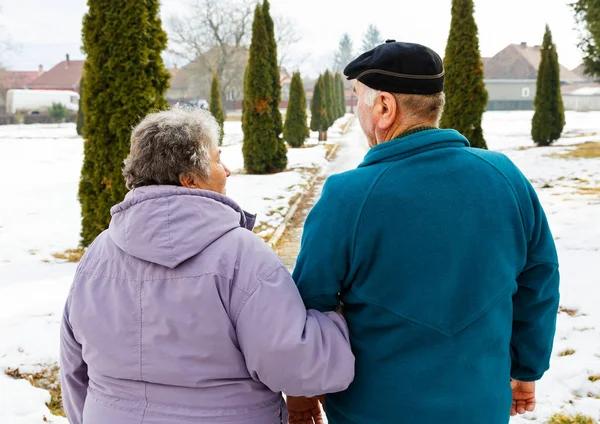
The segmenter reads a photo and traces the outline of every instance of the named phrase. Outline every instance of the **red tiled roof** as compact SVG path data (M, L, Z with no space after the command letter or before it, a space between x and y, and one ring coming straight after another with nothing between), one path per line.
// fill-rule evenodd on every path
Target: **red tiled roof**
M511 44L491 58L482 59L485 71L485 77L488 79L536 79L541 58L540 46L529 46L524 43L520 44ZM561 65L560 66L560 73L561 81L578 82L585 79Z
M27 84L27 88L35 89L38 88L53 88L57 89L62 88L78 88L83 70L84 61L80 60L71 60L69 61L63 61L42 75L31 83Z
M36 79L40 76L39 72L35 71L0 71L0 85L5 89L22 89L28 84Z

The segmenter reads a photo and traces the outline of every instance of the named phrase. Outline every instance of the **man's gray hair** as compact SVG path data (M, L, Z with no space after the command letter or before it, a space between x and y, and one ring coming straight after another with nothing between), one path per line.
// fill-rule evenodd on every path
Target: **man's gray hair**
M195 175L205 179L210 179L210 172L211 152L216 148L221 129L214 117L209 112L199 109L192 109L174 105L172 109L148 115L133 129L129 156L125 159L123 172L127 188L132 189L143 186L154 185L180 185L180 175Z
M420 118L433 121L437 124L441 118L442 113L445 105L445 93L440 93L429 95L404 94L396 93L390 93L395 97L397 106L403 110L405 115L410 118ZM363 84L364 90L364 103L370 107L374 106L375 101L381 92L371 88Z

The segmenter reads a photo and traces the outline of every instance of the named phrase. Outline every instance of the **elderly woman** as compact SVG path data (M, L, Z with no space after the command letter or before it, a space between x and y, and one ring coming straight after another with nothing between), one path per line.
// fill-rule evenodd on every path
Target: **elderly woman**
M312 396L344 390L353 379L354 359L349 344L347 327L340 314L306 311L292 278L277 256L251 230L255 219L224 194L229 170L221 163L216 143L220 129L210 112L176 109L149 115L132 131L130 156L125 160L124 175L129 191L123 202L113 207L110 228L97 237L82 259L66 303L61 332L61 376L65 411L71 424L117 424L218 423L275 424L287 422L287 411L281 394Z

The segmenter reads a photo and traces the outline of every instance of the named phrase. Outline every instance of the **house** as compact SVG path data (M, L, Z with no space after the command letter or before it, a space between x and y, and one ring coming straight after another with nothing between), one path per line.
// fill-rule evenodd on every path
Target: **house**
M511 44L492 57L482 59L484 67L486 87L489 95L487 110L533 110L538 70L541 60L541 46L529 46L525 43L519 44ZM580 84L586 81L585 77L560 65L561 85Z
M576 68L572 70L572 72L586 80L587 82L591 82L593 81L593 77L585 73L585 67L583 63Z
M11 89L21 89L25 87L30 83L39 77L44 73L42 64L37 71L11 71L0 69L0 84L1 88L6 90Z
M170 69L171 75L170 87L166 95L167 100L171 103L195 101L202 99L209 100L212 80L212 69L217 68L223 61L224 68L220 82L220 87L224 95L224 109L233 109L243 99L243 90L245 69L248 58L248 49L240 47L226 46L227 57L222 61L222 49L214 48L205 53L202 57L195 60L180 68Z
M83 70L84 61L80 60L70 60L68 53L66 56L66 60L61 62L34 80L26 84L24 88L39 90L73 90L79 92L81 86L79 86Z
M589 82L582 84L575 84L567 86L563 86L562 91L563 104L566 110L583 111L600 111L600 83Z
M204 54L202 58L197 59L180 68L176 67L170 69L171 75L170 87L166 95L167 100L170 104L181 102L181 103L196 102L209 99L212 80L212 73L210 69L218 66L221 61L222 52L220 48L213 48ZM248 49L243 47L232 47L227 47L227 56L220 84L221 89L224 94L223 107L227 110L241 110L244 88L244 78L248 57ZM285 108L289 99L289 93L291 77L285 68L280 68L281 100L281 107Z
M0 114L5 113L6 99L6 94L9 89L22 89L43 74L43 68L41 65L37 71L12 71L0 69Z

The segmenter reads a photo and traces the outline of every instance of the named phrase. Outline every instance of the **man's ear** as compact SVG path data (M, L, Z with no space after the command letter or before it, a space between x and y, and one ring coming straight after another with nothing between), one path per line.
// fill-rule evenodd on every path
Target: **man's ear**
M391 94L386 92L381 92L378 97L378 109L377 111L379 115L378 126L380 129L385 130L393 125L397 118L397 106L395 97Z

